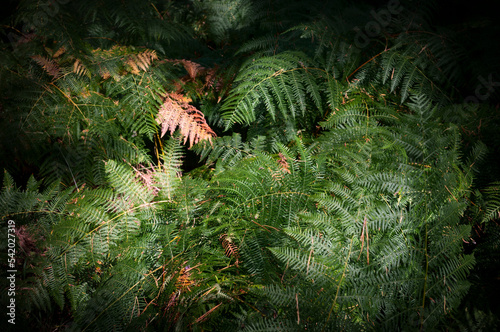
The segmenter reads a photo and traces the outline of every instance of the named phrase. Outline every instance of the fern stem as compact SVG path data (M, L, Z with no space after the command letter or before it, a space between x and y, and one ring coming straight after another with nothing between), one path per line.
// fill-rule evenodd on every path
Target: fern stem
M84 120L88 123L86 124L90 124L90 123L89 119L85 117L85 116L81 110L78 106L73 100L72 98L67 95L58 87L55 84L51 83L50 84L58 90L59 90L61 94L69 100L78 110L82 115Z
M349 82L349 78L353 75L359 70L374 59L375 58L386 52L390 50L391 49L385 49L385 50L379 53L368 60L360 66L346 78L346 81Z
M428 257L428 225L426 221L425 230L425 247L424 252L425 254L426 268L424 280L424 285L422 303L421 321L420 326L420 331L423 331L424 327L423 325L424 323L424 315L425 303L427 287L428 273L429 260Z
M343 273L339 282L334 300L330 309L327 319L323 328L322 331L324 331L326 326L330 320L331 314L336 303L341 285L344 278L346 274L348 262L349 261L353 245L354 237L354 235L351 239L351 241L348 254L346 258L344 266Z

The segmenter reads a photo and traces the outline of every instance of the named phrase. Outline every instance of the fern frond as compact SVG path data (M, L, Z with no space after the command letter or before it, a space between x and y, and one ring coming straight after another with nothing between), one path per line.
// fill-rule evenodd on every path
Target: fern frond
M153 178L155 179L155 186L159 188L161 197L165 195L167 199L171 199L174 192L180 182L180 176L183 156L182 147L180 144L180 138L172 137L166 143L163 149L162 158L162 163L153 174Z
M486 201L485 206L485 212L482 218L482 222L487 222L485 221L491 220L500 219L500 182L495 182L491 184L491 185L484 189L484 196L486 196L485 201Z
M162 129L161 134L162 138L168 130L172 135L177 127L179 127L181 133L184 137L184 145L189 138L189 145L190 147L202 140L207 140L211 142L212 137L215 137L216 135L206 122L203 114L193 106L189 104L190 100L183 96L174 93L170 93L164 97L163 103L158 111L158 114L156 118L157 123L161 125Z
M226 256L231 258L231 257L236 259L236 266L238 266L238 262L239 254L238 246L234 244L233 240L229 235L224 233L220 235L219 240L221 243L224 249L225 253Z
M31 58L37 62L46 72L48 74L54 78L55 79L59 78L62 75L60 66L59 65L55 60L46 58L42 56L38 55L31 56Z
M80 76L84 76L88 74L89 73L88 70L78 58L77 60L75 60L73 67L73 71L76 75Z
M222 108L228 127L234 123L249 124L255 120L257 115L255 112L259 105L263 104L272 120L276 121L280 114L285 121L292 121L295 117L304 116L306 112L306 100L312 98L316 106L321 110L322 104L319 85L316 81L318 69L307 65L304 61L304 55L288 52L273 57L263 58L247 63L235 80L236 86Z
M125 62L128 65L132 68L132 74L139 74L140 70L147 71L149 67L153 62L154 60L158 59L155 51L151 50L147 50L137 54L133 54L129 56Z

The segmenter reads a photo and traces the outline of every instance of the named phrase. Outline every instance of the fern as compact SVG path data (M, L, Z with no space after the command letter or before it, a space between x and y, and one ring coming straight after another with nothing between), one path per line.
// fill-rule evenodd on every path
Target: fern
M476 47L497 30L485 19L480 29L471 19L454 27L433 14L440 6L399 4L395 14L393 3L374 8L361 2L287 1L207 1L175 2L116 0L90 4L26 0L16 8L15 16L4 19L0 66L0 167L5 168L0 196L1 236L12 232L5 222L15 220L17 284L19 328L29 330L65 326L73 330L197 330L224 331L247 330L428 330L495 327L495 304L490 299L498 266L498 201L495 157L497 149L494 79L496 49L489 44L485 53ZM483 105L466 105L462 98L475 96ZM390 19L380 17L391 9Z
M165 98L163 103L158 112L158 115L156 120L162 127L161 137L168 131L170 131L172 135L178 125L181 133L184 137L184 144L189 139L190 146L197 143L201 140L210 140L215 134L206 122L203 114L194 107L188 104L189 100L184 99L180 96L173 94L168 94Z
M333 151L330 147L334 144L343 149L342 154L328 153L332 161L327 172L333 183L323 187L326 193L315 194L314 199L320 207L320 212L312 211L299 218L298 224L304 227L285 228L286 234L300 243L303 249L292 249L286 246L276 246L272 250L276 258L293 271L297 281L291 281L298 289L298 293L304 295L302 290L312 286L322 288L330 302L318 302L322 297L313 292L307 300L315 303L316 313L323 308L329 308L330 312L306 317L308 322L315 321L318 326L336 326L342 322L332 318L347 315L354 315L354 320L368 324L372 318L379 322L381 328L389 329L400 328L404 325L416 327L438 326L451 307L456 307L468 287L466 279L474 260L471 256L453 256L452 252L460 252L462 238L470 232L470 227L456 225L465 206L463 198L464 192L449 193L445 188L450 186L456 188L455 181L463 180L459 172L442 177L442 173L456 157L451 150L445 153L443 142L453 142L453 131L444 140L433 134L434 139L427 141L427 147L420 156L435 155L434 149L439 149L441 156L424 177L409 181L406 175L391 170L398 169L398 164L412 163L403 153L397 160L380 156L392 150L380 149L389 133L380 136L381 131L377 127L365 126L364 141L356 142L357 138L344 135L348 141L325 139L327 151ZM356 119L360 115L337 112L331 117L350 118L352 122L341 120L345 127L359 125ZM421 99L416 99L413 109L418 113L431 107ZM383 160L387 170L371 166L373 160ZM290 320L297 314L293 307L282 316ZM403 129L405 134L417 130L417 125ZM385 128L400 135L398 126ZM444 282L448 285L444 289L438 285ZM438 181L432 174L439 175L442 180ZM443 197L453 198L447 204ZM358 307L352 312L346 308ZM409 119L401 123L412 123Z
M56 79L61 75L59 66L57 64L54 60L50 60L43 57L43 56L36 55L31 57L34 59L50 76L51 76L55 79Z
M254 62L248 62L234 82L238 84L222 108L228 127L235 123L252 123L256 118L255 110L259 104L263 104L273 121L280 117L288 121L300 116L306 116L306 100L311 98L319 111L322 106L316 77L318 69L309 66L303 62L304 57L300 54L290 52L267 58L262 58Z

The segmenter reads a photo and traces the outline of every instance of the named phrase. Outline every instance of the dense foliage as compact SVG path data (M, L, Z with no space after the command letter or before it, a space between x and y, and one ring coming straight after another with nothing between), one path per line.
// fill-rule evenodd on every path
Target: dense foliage
M94 331L151 330L202 331L337 331L496 330L498 323L500 219L500 165L495 161L500 150L498 64L499 49L490 43L499 30L482 12L461 22L443 21L439 5L426 1L390 1L371 7L363 2L335 1L248 1L238 0L140 1L12 0L12 14L4 18L0 71L0 165L4 170L0 201L1 236L7 240L9 219L15 221L16 251L16 327L20 329ZM2 272L8 271L8 243L2 245ZM2 306L10 301L5 285L2 289Z

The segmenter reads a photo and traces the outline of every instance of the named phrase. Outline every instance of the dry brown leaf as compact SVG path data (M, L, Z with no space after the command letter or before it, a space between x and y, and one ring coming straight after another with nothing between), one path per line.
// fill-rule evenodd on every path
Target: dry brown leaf
M73 67L73 73L75 73L79 76L86 75L88 72L87 68L83 65L79 59L77 59L74 64Z
M282 172L290 174L291 173L290 170L289 165L287 161L285 156L280 152L279 154L279 158L278 162L281 167L281 170Z
M175 284L177 289L183 291L187 290L190 291L190 287L196 284L196 283L193 279L192 281L192 277L191 270L194 269L188 266L184 266L186 267L181 268L180 272Z
M147 71L152 62L158 58L155 51L149 50L136 54L134 54L128 57L126 61L124 62L127 64L132 68L131 72L134 74L139 74L140 70Z
M56 61L49 59L39 55L35 55L30 57L36 61L49 75L55 78L57 78L61 76L61 71L59 66Z
M64 46L61 47L54 53L53 58L57 58L58 57L64 53L66 52L66 50Z
M161 137L163 137L167 131L172 135L178 127L184 139L184 145L189 138L189 146L192 147L192 145L198 143L199 141L208 139L211 144L211 138L216 136L216 135L206 122L203 114L193 106L189 104L190 99L187 98L181 94L172 93L166 95L163 103L159 110L156 120L161 126Z
M186 60L183 59L179 61L181 62L188 73L191 79L193 80L197 77L198 73L205 70L206 69L199 64L188 60Z
M111 77L111 75L109 71L105 69L101 69L100 68L99 73L104 80L105 80Z
M236 259L236 266L238 266L239 262L239 253L238 248L233 242L231 238L231 237L224 233L220 235L219 240L221 243L225 251L226 256L231 258L231 257Z

